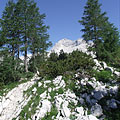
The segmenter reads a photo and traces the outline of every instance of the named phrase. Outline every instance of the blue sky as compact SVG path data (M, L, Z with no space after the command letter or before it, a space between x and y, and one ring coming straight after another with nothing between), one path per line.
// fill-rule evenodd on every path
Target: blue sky
M84 8L84 6L87 0L35 0L36 3L37 1L37 5L40 9L40 12L46 14L45 24L50 26L50 30L48 31L50 35L50 41L52 41L53 45L59 40L65 38L72 39L70 40L75 40L82 37L82 32L80 32L80 30L82 27L78 22L78 20L80 20L83 14ZM120 0L99 0L102 5L102 11L106 11L107 13L108 18L109 16L109 21L112 23L120 30ZM7 0L0 0L0 19L2 14L2 13L6 4L9 1Z

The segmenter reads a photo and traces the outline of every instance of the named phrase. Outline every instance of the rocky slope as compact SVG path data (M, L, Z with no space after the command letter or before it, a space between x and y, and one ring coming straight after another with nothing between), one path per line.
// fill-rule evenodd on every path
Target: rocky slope
M104 120L106 117L104 113L104 109L109 110L114 110L119 108L120 106L120 101L116 96L118 92L119 84L115 79L109 82L105 82L97 81L96 78L89 78L89 76L85 76L78 72L70 78L66 78L65 76L58 76L54 79L50 79L46 77L42 78L41 79L38 75L39 73L34 75L34 76L31 80L21 84L9 91L6 95L2 96L0 96L0 120ZM68 53L73 51L74 50L78 49L84 51L82 52L87 52L87 48L88 44L87 45L84 41L80 39L76 41L66 40L68 39L65 39L61 40L55 45L51 51L52 52L53 50L58 53L62 49L66 52ZM120 72L116 71L117 70L113 68L106 65L108 64L98 61L94 59L96 66L94 69L98 71L103 70L108 70L116 77L114 78L119 78L120 76Z
M112 86L98 82L94 77L90 82L87 77L76 83L76 87L81 87L83 87L82 88L88 84L94 88L95 89L89 90L92 92L81 94L79 98L70 88L67 84L67 83L64 77L60 76L59 76L52 80L48 80L44 79L40 80L40 78L36 76L35 77L26 83L21 84L17 87L8 92L7 96L1 97L0 108L0 120L13 120L13 118L16 120L24 120L22 119L29 120L41 120L39 119L48 120L97 120L100 116L104 117L103 112L102 106L98 104L101 99L110 94L110 95L114 96L117 92L118 90L118 86L116 85ZM113 109L117 108L120 103L120 101L113 99L110 98L107 102L108 107L113 108ZM84 106L86 102L91 105L91 108L87 108L87 106ZM77 79L79 75L80 74L76 74L74 80L75 78ZM78 86L78 84L81 84L81 86ZM89 112L90 109L90 114Z
M25 119L28 120L28 119L37 120L44 118L47 114L46 120L47 118L51 114L50 119L57 120L71 120L69 119L73 117L77 120L97 120L97 118L96 117L92 115L88 115L86 110L81 106L82 107L77 107L77 106L79 99L75 94L74 92L69 89L66 89L66 84L62 76L59 76L53 80L44 80L40 81L36 80L40 78L36 77L35 77L30 81L26 83L21 84L17 87L10 91L9 91L7 95L1 98L0 107L0 120L12 120L13 118L17 120ZM25 108L31 99L35 98L35 100L37 96L40 99L33 113L31 112L35 101L34 99L31 103L28 107L30 107L24 112L26 113L23 112ZM25 95L24 92L28 90L28 89L32 88L31 91L32 91L30 96L27 96L27 91ZM31 113L31 116L28 117L28 113ZM42 92L37 92L40 90L42 90ZM24 115L22 117L22 111ZM52 113L53 111L53 115ZM55 115L54 113L55 111Z

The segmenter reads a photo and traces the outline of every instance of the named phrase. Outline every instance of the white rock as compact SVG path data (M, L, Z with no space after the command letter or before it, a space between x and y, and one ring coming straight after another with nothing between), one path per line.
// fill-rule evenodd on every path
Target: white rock
M52 88L48 88L48 92L51 92L52 90Z
M65 101L61 98L63 97L56 96L55 99L56 106L59 111L61 108L61 104Z
M79 115L83 116L84 115L84 111L83 107L76 107L76 111L80 114Z
M89 120L88 116L80 116L78 113L77 118L76 120Z
M114 71L114 75L115 74L120 77L120 72Z
M77 49L83 52L87 52L87 49L88 45L83 39L79 39L75 41L70 40L65 38L66 39L63 39L59 41L58 40L58 44L57 42L54 47L50 50L49 54L53 52L53 51L58 54L59 54L60 50L62 50L66 53L70 53L74 50L78 50Z
M106 63L104 62L102 62L104 69L108 67Z
M79 77L79 74L75 74L75 78Z
M0 115L2 113L3 109L2 103L0 101Z
M61 80L60 85L59 83L60 87L64 88L66 85L64 80Z
M86 84L86 82L83 78L81 81L81 84L85 86Z
M39 71L37 71L37 75L39 75Z
M42 85L42 83L40 82L38 82L38 87L41 87Z
M116 94L118 91L118 86L109 86L109 90L110 94Z
M48 109L47 110L47 112L50 112L51 110L51 102L47 100L43 100L42 103L42 108Z
M91 115L88 115L89 120L98 120L95 116Z
M48 112L52 111L51 110L51 106L52 106L50 101L49 101L46 99L42 101L42 106L43 107L39 108L39 111L38 109L34 115L33 115L32 119L34 120L38 120L44 117L47 113ZM37 117L36 119L34 118ZM41 104L41 103L40 102L40 104Z
M98 70L103 70L102 66L101 65L97 59L94 59L94 61L96 64L96 66L100 69Z
M32 91L34 95L36 93L37 89L35 86Z
M91 111L92 115L96 116L97 117L101 116L103 113L103 111L100 105L96 103L96 105L92 106Z
M46 91L39 96L43 99L45 99L47 95L47 92Z
M52 82L49 80L45 81L44 80L44 84L47 84Z
M1 113L0 120L11 120L19 115L22 109L28 102L31 98L31 96L28 98L24 96L24 91L25 91L31 87L35 82L36 81L28 81L28 82L20 84L20 85L17 86L19 87L16 87L10 91L8 93L2 101L2 108L3 108Z
M62 79L62 76L57 76L53 81L54 85L57 86L59 85Z
M72 92L68 89L66 92L66 97L69 97L73 99L76 99L76 97L75 93Z
M68 107L67 106L63 106L63 108L61 112L63 116L69 118L71 113Z
M49 93L48 94L47 99L51 99L51 97Z
M65 117L69 118L71 113L69 108L68 107L68 103L69 105L68 101L65 101L62 105L63 110Z
M88 84L92 86L94 89L97 85L96 84L96 82L92 81L88 81Z

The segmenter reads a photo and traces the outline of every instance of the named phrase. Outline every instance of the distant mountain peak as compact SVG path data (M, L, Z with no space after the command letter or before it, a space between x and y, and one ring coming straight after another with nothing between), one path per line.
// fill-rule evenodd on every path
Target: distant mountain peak
M78 49L79 50L83 52L87 52L87 48L88 44L82 39L80 38L76 40L72 40L65 38L60 40L53 46L53 47L50 51L50 53L54 51L54 52L59 54L60 50L62 50L67 53L71 53L73 51Z

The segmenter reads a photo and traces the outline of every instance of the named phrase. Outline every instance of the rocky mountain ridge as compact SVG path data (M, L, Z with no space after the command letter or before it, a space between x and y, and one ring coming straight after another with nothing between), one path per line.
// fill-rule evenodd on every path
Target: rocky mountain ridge
M50 54L51 52L55 52L59 54L60 50L62 50L67 53L71 53L73 50L77 50L77 49L83 52L87 52L87 48L88 44L82 39L75 40L75 41L67 39L68 38L64 38L64 39L58 41L55 45L56 46L52 46L54 47L50 50Z

